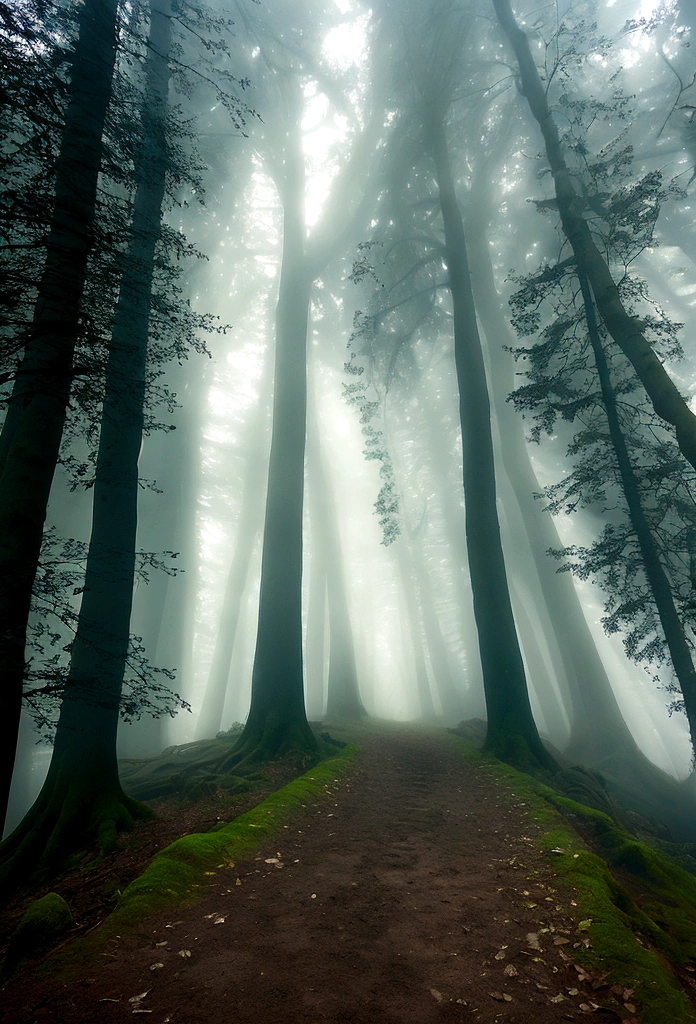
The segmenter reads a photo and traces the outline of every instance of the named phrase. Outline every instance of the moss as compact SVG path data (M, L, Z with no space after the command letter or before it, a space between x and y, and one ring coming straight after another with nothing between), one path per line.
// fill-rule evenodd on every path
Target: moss
M553 858L553 868L574 891L576 924L589 920L590 947L574 949L575 960L589 971L604 974L611 967L610 982L634 989L633 1002L637 1005L640 1018L655 1024L696 1024L696 1015L670 967L690 959L696 949L696 878L632 837L606 814L561 795L542 783L489 756L460 739L453 739L464 755L527 805L526 810L540 827L539 848ZM654 902L640 907L612 873L612 867L629 871L655 896ZM599 854L591 851L560 812L580 817L596 839Z
M271 795L256 807L232 821L209 832L184 836L158 853L141 876L133 881L120 896L114 910L98 930L90 936L76 940L37 971L49 971L54 978L57 972L67 979L83 975L86 964L98 961L106 945L135 928L149 915L170 907L195 902L198 890L208 880L210 871L233 866L234 861L253 852L263 840L275 833L301 809L330 792L337 779L347 771L358 750L356 746L348 746L338 754L316 765L307 773Z
M51 892L30 904L11 938L6 957L0 970L0 976L4 978L14 971L23 960L46 952L59 936L63 934L72 924L72 914L66 901L59 894Z

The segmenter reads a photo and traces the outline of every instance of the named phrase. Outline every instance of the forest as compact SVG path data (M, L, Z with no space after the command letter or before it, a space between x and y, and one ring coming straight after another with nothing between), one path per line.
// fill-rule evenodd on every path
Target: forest
M579 834L610 866L609 839L619 868L647 880L613 905L682 982L666 1020L696 1020L696 942L696 786L696 249L692 206L696 175L696 1L673 0L204 0L0 0L0 805L0 889L9 939L32 897L53 898L56 879L94 872L151 837L148 857L110 875L112 903L169 840L211 832L303 780L341 787L343 774L386 787L364 798L384 821L414 800L418 814L468 817L466 794L486 805L481 770L567 815L591 814ZM581 935L565 996L528 1017L497 984L488 1017L443 1015L473 1004L424 983L429 1008L316 1013L328 1020L504 1020L563 1020L571 990L589 1013L601 1007L574 984L595 985L613 1019L660 1022L634 976L603 974ZM648 909L658 878L665 907L680 904L680 926ZM274 880L285 863L272 837L261 866ZM279 1007L254 1002L248 1020L274 1020ZM65 1003L55 1020L93 1019ZM476 836L461 834L462 849L477 861ZM556 840L545 853L563 855L572 840ZM526 936L541 934L530 903ZM1 973L14 971L12 939ZM559 920L541 931L572 934ZM516 979L545 991L544 977ZM441 839L457 866L456 840ZM170 1019L198 1020L191 1008Z

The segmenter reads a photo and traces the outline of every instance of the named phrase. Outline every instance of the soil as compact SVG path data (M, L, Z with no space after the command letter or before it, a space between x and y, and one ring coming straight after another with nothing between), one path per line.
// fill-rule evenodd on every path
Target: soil
M143 922L135 935L112 942L102 964L75 983L58 985L43 977L18 975L3 990L4 1021L44 1024L115 1023L143 1014L159 1024L319 1024L427 1024L452 1021L482 1024L552 1024L593 1015L599 1020L636 1021L630 990L612 989L574 964L574 950L588 939L578 924L572 893L555 876L552 859L538 850L538 830L521 802L496 785L485 765L465 760L442 735L414 730L393 731L366 739L349 775L337 781L331 795L306 811L248 860L214 874L197 904Z

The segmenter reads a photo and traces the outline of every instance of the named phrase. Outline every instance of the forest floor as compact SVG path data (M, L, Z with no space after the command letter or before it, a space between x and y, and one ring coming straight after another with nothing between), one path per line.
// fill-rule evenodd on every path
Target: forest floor
M632 993L587 972L576 963L578 945L589 942L579 923L573 890L554 871L554 859L539 849L539 829L525 801L497 783L483 759L463 758L455 742L441 732L402 728L367 736L349 770L318 803L306 808L247 859L207 877L197 903L142 920L134 932L114 940L79 979L67 982L45 971L18 974L2 991L3 1021L26 1024L120 1023L142 1013L160 1024L314 1024L324 1021L334 1024L422 1024L449 1021L482 1024L553 1024L589 1016L608 1021L636 1021Z

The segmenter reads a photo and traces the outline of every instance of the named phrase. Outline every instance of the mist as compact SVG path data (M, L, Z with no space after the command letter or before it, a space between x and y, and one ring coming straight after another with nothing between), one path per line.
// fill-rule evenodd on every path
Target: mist
M450 727L491 718L491 701L507 708L509 679L548 749L617 780L658 768L676 783L693 819L691 694L683 690L631 523L590 353L572 225L559 211L558 186L513 48L490 3L276 0L218 5L212 0L192 31L179 16L172 23L175 60L165 99L184 128L177 142L189 171L168 170L162 220L175 248L157 258L177 265L177 300L200 321L187 328L152 300L144 425L138 467L136 558L127 674L165 688L153 709L139 698L118 722L117 757L134 760L240 728L272 707L274 687L287 688L274 713L292 720L298 743L304 724L372 718ZM628 316L643 325L666 373L690 410L696 393L693 214L694 149L692 15L689 5L588 2L515 6L561 138L573 202L619 287ZM42 531L81 544L62 598L34 597L25 657L33 672L22 716L4 836L13 833L37 799L48 771L61 692L47 703L35 678L68 678L84 584L103 396L73 397ZM613 333L590 274L597 316L644 511L689 656L694 643L694 472L681 441L687 430L652 398ZM109 202L123 202L129 186L103 166L101 187ZM466 250L463 274L471 298L457 296L453 259L462 244ZM9 399L19 347L9 345L4 393ZM108 341L111 313L93 329ZM623 533L609 555L606 528ZM498 571L511 614L492 585ZM221 43L211 54L200 42L207 34ZM141 69L120 71L136 87ZM499 534L499 569L489 563ZM246 742L268 743L263 727ZM164 272L152 289L171 287Z

